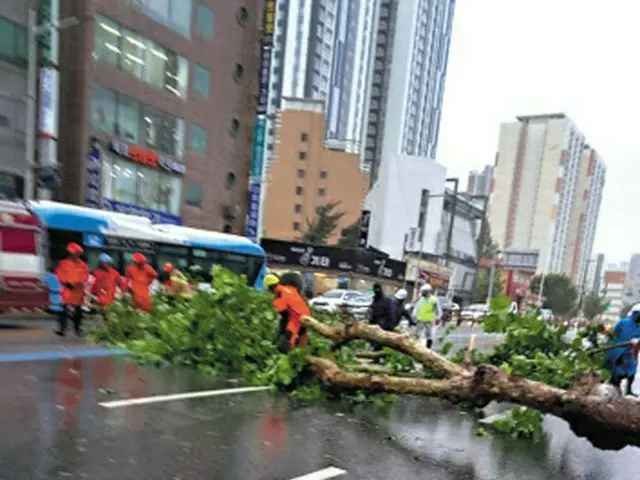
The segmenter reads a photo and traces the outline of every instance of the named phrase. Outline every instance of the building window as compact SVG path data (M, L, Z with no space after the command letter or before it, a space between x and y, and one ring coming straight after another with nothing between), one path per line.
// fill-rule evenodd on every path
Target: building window
M300 204L296 204L294 207L295 214L296 213L301 213L302 211L302 205Z
M246 8L244 7L239 7L236 12L236 20L239 25L243 27L245 26L246 22L248 19L248 12Z
M172 116L154 107L147 105L143 105L143 113L144 119L143 128L144 140L147 147L153 148L178 158L182 158L184 151L184 120Z
M102 160L102 192L105 199L134 205L153 210L165 212L174 215L179 215L180 210L182 181L179 177L151 168L142 166L109 153L104 153Z
M226 223L223 228L223 233L233 233L233 229L231 224Z
M110 20L100 16L96 16L96 22L94 44L94 58L99 61L111 64L115 66L119 66L121 50L121 30L118 24Z
M302 160L306 159L306 154L307 156L306 152L300 151L299 154L299 159Z
M92 94L92 126L94 130L114 134L114 130L116 122L116 94L113 90L108 90L98 86L94 86Z
M203 194L203 187L201 184L191 181L186 181L186 189L185 200L188 205L200 208L202 206Z
M192 0L146 0L144 1L132 1L133 6L141 12L186 37L190 37L190 33L192 12Z
M324 197L326 193L325 189L323 188L319 188L318 190L318 194L320 197Z
M230 130L230 135L234 138L236 138L239 132L240 128L240 122L235 118L234 117L231 121Z
M305 170L301 169L300 170L299 168L297 172L298 178L304 178L305 176Z
M213 38L215 30L215 16L213 11L209 8L203 5L199 4L196 9L196 28L200 34L209 39Z
M300 138L301 142L307 142L308 140L308 134L306 132L302 132L304 133L301 133Z
M194 64L193 81L193 88L200 96L205 98L209 98L210 94L210 72L205 68L197 64Z
M228 172L225 181L225 185L227 188L231 188L235 185L236 181L236 177L235 173L231 172Z
M237 63L236 62L233 73L233 78L236 83L238 83L242 80L244 73L244 68L241 64Z
M97 17L94 42L94 59L113 65L130 74L142 81L157 88L167 91L176 96L186 98L187 93L189 70L189 63L187 59L156 43L129 30L121 28L117 23L103 17Z
M300 223L298 222L293 222L293 227L294 231L300 231L301 229Z
M320 178L322 179L326 179L328 176L328 172L326 171L321 171L320 174Z
M0 128L9 129L11 126L11 122L9 118L5 115L0 115Z
M296 195L302 195L304 191L303 187L299 186L297 186L296 189Z
M120 93L117 97L117 121L115 133L121 138L134 143L139 144L140 142L140 118L141 104L137 101Z
M188 140L189 149L193 151L202 155L205 155L207 151L207 131L202 127L198 125L192 123L189 127L189 142Z

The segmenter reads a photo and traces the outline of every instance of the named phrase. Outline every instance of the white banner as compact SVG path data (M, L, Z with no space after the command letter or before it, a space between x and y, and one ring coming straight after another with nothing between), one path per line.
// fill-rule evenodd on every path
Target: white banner
M42 67L40 71L39 106L39 122L38 135L41 137L47 137L57 139L58 135L58 112L59 90L59 72L54 67Z

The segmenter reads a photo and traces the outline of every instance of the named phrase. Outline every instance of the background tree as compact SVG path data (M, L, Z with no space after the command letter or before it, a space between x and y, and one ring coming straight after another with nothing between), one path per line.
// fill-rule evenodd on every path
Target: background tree
M595 293L588 293L584 298L582 308L584 316L590 321L607 310L608 304L604 298Z
M490 277L490 268L478 269L478 276L473 294L473 303L485 303L489 289ZM496 265L494 272L494 280L492 292L492 298L495 298L501 295L504 288L502 274L502 266Z
M577 289L569 277L564 274L550 273L545 276L543 295L547 298L543 306L552 310L556 314L563 315L567 315L574 311L578 297ZM540 288L541 276L537 275L530 281L530 289L533 293L537 294Z
M307 231L298 239L302 242L317 245L326 245L337 229L341 220L345 213L336 211L336 208L341 202L331 202L320 206L316 210L316 215L312 222L307 218Z
M344 248L356 248L359 246L360 232L360 219L358 218L357 220L345 228L341 232L341 237L338 242L338 245Z
M630 309L632 308L633 304L629 303L630 304L624 304L620 311L620 318L622 318L626 317L629 313Z
M482 258L486 258L491 259L498 248L498 246L494 241L491 234L490 223L486 220L482 222L481 229L476 242L478 255L479 259Z

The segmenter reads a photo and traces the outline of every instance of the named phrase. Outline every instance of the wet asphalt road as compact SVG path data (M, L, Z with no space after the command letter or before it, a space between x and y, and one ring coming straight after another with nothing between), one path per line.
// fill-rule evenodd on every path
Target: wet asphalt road
M336 405L295 408L287 399L266 393L251 393L106 409L99 402L230 387L192 374L142 368L127 362L124 357L63 358L59 356L87 355L90 350L83 342L71 337L61 340L51 338L49 328L39 331L0 331L0 480L45 479L172 479L287 480L331 466L347 471L340 479L528 480L549 479L586 480L637 480L640 450L628 448L620 452L603 452L592 447L586 440L576 438L562 421L550 418L547 422L547 441L538 444L495 437L476 437L472 418L433 400L402 398L389 416L367 411L345 412ZM51 359L34 362L1 361L6 348L27 356L35 347L50 354Z

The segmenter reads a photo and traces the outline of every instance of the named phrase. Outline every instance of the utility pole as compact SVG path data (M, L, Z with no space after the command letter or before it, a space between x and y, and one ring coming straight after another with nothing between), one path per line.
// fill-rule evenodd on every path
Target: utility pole
M28 49L26 146L25 159L28 167L35 175L35 196L39 199L50 199L53 193L51 189L56 183L58 176L57 148L59 105L59 30L78 25L79 21L74 17L59 20L60 0L41 0L40 5L41 22L38 26L38 11L34 2L30 5L28 19ZM42 67L38 68L38 48L40 43L42 47L40 58ZM38 144L39 159L36 165L35 158L36 140ZM40 81L39 92L35 91L39 77ZM36 116L36 99L40 100Z
M458 194L459 180L458 178L447 178L444 182L453 183L454 185L451 216L448 228L446 250L446 265L450 267L451 259L451 247L453 232L454 224L456 215ZM445 195L445 201L446 199L446 193Z

